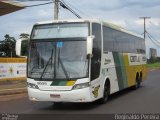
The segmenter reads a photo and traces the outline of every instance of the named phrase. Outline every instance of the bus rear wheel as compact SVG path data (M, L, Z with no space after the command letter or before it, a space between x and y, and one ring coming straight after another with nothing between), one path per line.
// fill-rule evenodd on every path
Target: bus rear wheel
M137 76L136 79L136 83L134 87L134 89L136 89L140 88L142 80L142 76Z

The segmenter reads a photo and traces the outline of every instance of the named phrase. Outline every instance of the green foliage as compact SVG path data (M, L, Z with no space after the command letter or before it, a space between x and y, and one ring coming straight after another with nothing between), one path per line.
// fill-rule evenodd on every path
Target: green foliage
M11 35L6 34L4 37L4 39L5 40L1 41L0 46L0 52L4 52L6 55L6 57L15 57L16 56L15 47L16 42L15 38L10 36Z
M15 44L16 46L16 40L13 36L12 38L9 34L7 34L4 36L4 40L2 41L0 41L0 57L16 57ZM28 50L28 44L29 38L29 34L23 33L21 34L20 35L20 39L25 39L22 43L21 47L21 51L22 55L26 55Z
M160 57L155 57L157 58L151 58L147 60L147 63L150 64L156 63L160 62Z
M22 33L20 34L20 38L24 38L29 39L29 35L30 34Z
M147 64L147 67L150 68L160 68L160 62L155 62L157 63L151 63Z

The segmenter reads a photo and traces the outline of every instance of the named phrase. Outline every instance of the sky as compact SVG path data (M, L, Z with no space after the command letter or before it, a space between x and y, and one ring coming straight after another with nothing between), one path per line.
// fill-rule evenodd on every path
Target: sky
M68 5L82 17L82 18L87 19L87 18L94 19L98 19L114 23L114 24L119 25L129 30L138 34L142 34L143 32L143 20L139 18L142 17L150 17L152 18L146 20L146 28L148 32L153 38L155 40L151 40L147 37L146 39L147 57L149 57L149 48L156 48L158 53L158 56L160 56L160 0L64 0L66 3ZM8 34L18 39L20 34L22 33L26 33L30 34L32 27L36 22L43 21L53 20L54 13L53 12L54 9L53 4L48 4L50 5L46 5L37 7L28 8L9 14L2 16L0 16L0 40L3 40L5 34ZM77 19L74 15L67 10L60 7L59 14L59 19ZM22 4L27 5L31 5L49 2L49 0L43 1L39 1L21 2Z

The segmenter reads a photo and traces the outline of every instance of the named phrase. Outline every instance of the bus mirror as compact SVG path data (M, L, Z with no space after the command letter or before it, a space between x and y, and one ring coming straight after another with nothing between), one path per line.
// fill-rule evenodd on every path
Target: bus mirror
M92 55L93 43L94 36L88 36L87 39L87 56L88 54Z
M25 43L25 47L26 45L25 49L27 49L28 47L27 48L28 44L28 39L19 39L16 41L15 52L16 50L16 55L19 56L24 56L22 57L26 56L23 51L24 51L24 47L23 43ZM26 51L27 50L25 50L25 51Z

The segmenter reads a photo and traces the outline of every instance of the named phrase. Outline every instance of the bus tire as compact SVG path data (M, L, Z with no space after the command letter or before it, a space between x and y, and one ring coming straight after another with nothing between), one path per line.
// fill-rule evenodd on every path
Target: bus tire
M142 79L142 75L138 76L140 75L138 73L136 76L136 83L134 87L134 89L136 89L140 88Z
M110 92L110 83L106 81L105 85L104 86L103 93L103 97L97 101L99 102L97 103L104 104L108 101L108 99Z

